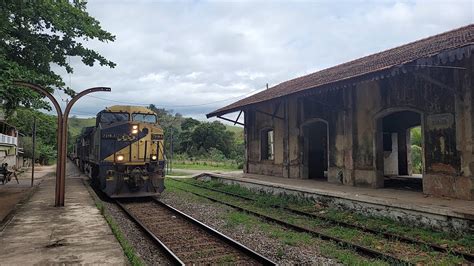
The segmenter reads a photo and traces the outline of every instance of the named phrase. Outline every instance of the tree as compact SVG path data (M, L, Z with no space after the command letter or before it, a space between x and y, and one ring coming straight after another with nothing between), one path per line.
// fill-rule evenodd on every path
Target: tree
M53 1L10 1L0 1L0 100L4 100L4 106L8 114L20 104L29 107L50 109L49 105L36 93L28 89L16 87L11 84L15 80L23 80L39 84L51 91L61 88L69 95L73 95L74 91L68 87L64 88L65 84L60 76L51 69L52 63L61 67L71 74L74 70L68 61L68 57L80 57L84 65L93 66L96 62L103 66L115 67L115 63L106 59L97 52L84 46L81 41L96 39L102 42L114 41L116 37L101 28L100 23L86 12L86 2L78 0L68 1L63 0Z
M31 135L33 122L34 117L36 117L37 123L37 137L42 140L42 143L55 147L56 141L57 117L52 115L45 114L31 109L23 108L18 108L15 113L16 114L10 116L7 121L10 124L14 125L18 129L20 133L27 135Z
M211 148L215 148L219 150L228 158L229 158L234 142L234 133L226 130L226 126L217 121L210 123L203 123L197 126L191 134L191 138L195 146L196 150L204 150L207 152L209 152Z
M196 126L200 124L200 121L197 120L192 118L185 118L183 122L181 124L181 129L184 131L189 131L193 129Z

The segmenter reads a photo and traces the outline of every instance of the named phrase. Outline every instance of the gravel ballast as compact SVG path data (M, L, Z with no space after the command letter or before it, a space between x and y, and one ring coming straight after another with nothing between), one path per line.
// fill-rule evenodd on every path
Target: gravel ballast
M257 226L250 227L239 224L234 226L228 226L224 217L235 210L230 207L209 201L191 194L179 191L178 192L167 190L159 197L163 202L172 206L195 218L234 239L251 249L263 255L281 265L297 264L326 265L336 265L340 263L332 259L321 256L318 245L289 245L261 230ZM111 217L118 226L124 236L140 258L147 265L169 265L170 263L166 256L148 237L116 204L111 201L102 200L95 194L93 190L89 187L91 193L96 200L101 202L105 209L105 214ZM86 185L90 185L85 181Z
M294 246L286 244L255 227L248 227L240 225L229 227L223 218L228 213L234 210L230 207L213 203L193 195L184 193L166 190L160 198L164 202L180 210L236 240L279 264L316 264L333 265L338 264L335 260L327 258L321 256L318 247L313 245L302 245Z

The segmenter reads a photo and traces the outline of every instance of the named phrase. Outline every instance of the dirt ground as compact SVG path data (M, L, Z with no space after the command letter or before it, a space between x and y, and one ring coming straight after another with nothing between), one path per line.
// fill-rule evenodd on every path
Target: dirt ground
M9 183L2 185L0 183L0 225L4 224L4 220L12 210L14 210L15 206L28 196L33 188L31 185L31 169L27 169L29 170L23 173L18 176L19 185L13 177ZM34 185L36 186L46 178L54 178L53 174L55 170L55 166L35 166Z

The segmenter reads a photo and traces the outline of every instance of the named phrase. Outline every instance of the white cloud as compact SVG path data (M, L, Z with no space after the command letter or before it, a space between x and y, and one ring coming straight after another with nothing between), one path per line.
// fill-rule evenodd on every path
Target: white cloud
M99 20L104 28L117 36L115 43L89 42L90 46L118 64L114 70L97 66L93 68L82 66L78 59L71 59L76 71L70 76L72 88L79 90L94 86L112 86L112 93L96 95L104 100L89 97L78 102L74 111L93 114L114 101L145 104L150 103L171 108L181 113L203 119L204 114L238 99L237 97L265 87L266 82L272 86L289 79L422 38L474 22L472 1L341 1L211 2L171 2L91 1L88 5L88 12ZM64 74L65 80L69 86L69 75Z

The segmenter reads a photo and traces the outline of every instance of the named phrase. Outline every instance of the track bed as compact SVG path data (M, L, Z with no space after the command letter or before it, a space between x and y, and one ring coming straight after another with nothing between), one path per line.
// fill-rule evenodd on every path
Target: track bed
M157 200L139 201L122 201L117 203L134 219L160 242L165 250L170 253L170 257L175 258L176 262L188 265L197 264L222 264L251 265L273 264L272 262L238 243L188 216Z

